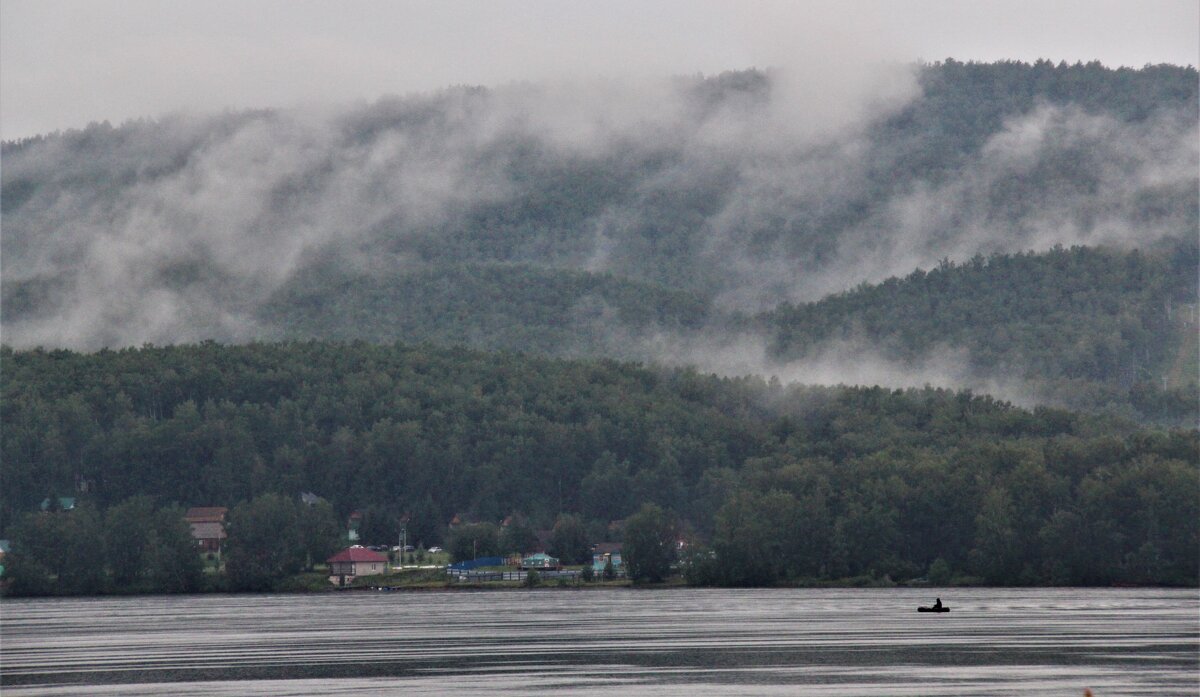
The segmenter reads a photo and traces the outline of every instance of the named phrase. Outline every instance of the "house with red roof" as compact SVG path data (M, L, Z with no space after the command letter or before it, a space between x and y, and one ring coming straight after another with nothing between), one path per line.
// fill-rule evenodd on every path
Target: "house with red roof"
M228 511L228 507L192 507L187 510L185 514L185 520L190 523L199 522L223 522Z
M341 551L327 560L331 582L342 584L347 583L357 576L376 575L386 573L388 560L386 556L360 546L355 545Z

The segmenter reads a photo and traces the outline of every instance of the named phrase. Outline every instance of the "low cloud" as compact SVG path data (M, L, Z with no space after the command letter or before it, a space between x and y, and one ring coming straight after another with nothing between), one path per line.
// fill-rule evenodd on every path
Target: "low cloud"
M967 352L961 348L941 345L914 361L901 361L888 357L864 340L829 340L798 361L775 358L768 349L768 343L762 336L751 333L722 336L662 332L625 339L626 348L668 365L692 366L701 371L729 377L752 375L778 379L782 383L865 386L878 386L896 389L927 386L971 390L1022 406L1048 403L1035 387L1021 379L982 375L972 366Z

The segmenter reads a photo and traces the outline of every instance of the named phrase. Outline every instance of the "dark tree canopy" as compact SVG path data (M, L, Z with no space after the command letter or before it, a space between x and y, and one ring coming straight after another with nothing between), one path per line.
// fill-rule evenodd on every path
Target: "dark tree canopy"
M622 559L627 567L629 577L635 581L660 582L670 574L672 563L676 560L677 526L671 516L656 504L645 504L639 511L626 520L623 541Z
M565 361L422 347L297 343L227 347L211 344L94 353L5 351L2 511L18 558L27 545L53 547L61 524L99 531L100 541L79 550L84 558L103 548L104 527L73 511L34 513L48 491L69 491L75 481L88 483L79 505L114 510L110 539L134 539L131 496L148 495L168 504L231 506L229 563L249 588L322 556L352 510L382 516L381 543L395 544L395 516L407 515L410 541L446 534L446 522L458 514L463 522L446 546L458 560L514 550L501 549L497 526L507 511L523 510L531 529L558 528L564 550L577 546L572 516L580 516L590 543L605 540L607 526L651 503L685 523L683 530L738 570L719 582L759 585L793 579L885 575L898 579L924 575L939 558L953 573L1003 583L1192 582L1196 577L1200 513L1195 496L1200 446L1196 431L1145 429L1132 422L1047 408L1021 409L989 397L947 390L785 386L755 378L733 379L605 361ZM85 441L67 448L46 447L79 420L90 424ZM329 501L329 509L304 507L297 495L312 490ZM1081 538L1105 553L1079 556ZM269 569L258 571L260 557L235 551L261 549ZM293 533L311 529L307 543Z

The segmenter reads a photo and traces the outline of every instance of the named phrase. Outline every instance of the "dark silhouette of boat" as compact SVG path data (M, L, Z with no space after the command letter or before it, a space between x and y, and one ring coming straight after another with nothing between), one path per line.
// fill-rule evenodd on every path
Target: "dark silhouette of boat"
M917 609L918 612L925 612L942 613L949 612L951 608L944 606L919 606Z

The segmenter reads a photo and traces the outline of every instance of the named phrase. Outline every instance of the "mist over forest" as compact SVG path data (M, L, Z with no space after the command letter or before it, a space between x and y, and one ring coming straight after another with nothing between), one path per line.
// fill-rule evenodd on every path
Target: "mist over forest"
M3 145L3 327L6 345L86 349L213 339L229 342L297 338L421 341L567 356L608 356L699 367L725 374L765 373L803 382L966 387L1026 404L1128 404L1133 383L1186 389L1194 347L1178 317L1194 317L1198 163L1196 70L1170 66L1110 70L1097 64L947 62L847 74L839 88L784 69L650 80L460 87L339 107L174 116L36 137ZM1012 319L981 306L930 329L936 341L899 343L892 328L851 312L803 342L787 340L806 330L779 324L805 305L870 284L996 255L1042 253L1076 244L1141 255L1132 263L1161 278L1132 297L1115 297L1100 268L1054 292L1063 303L1020 317L1050 336L1065 317L1080 327L1071 365L1037 356L1032 336L982 356L970 335L993 334ZM1046 295L1025 284L992 277L1007 293L978 296L983 303L1023 304Z

